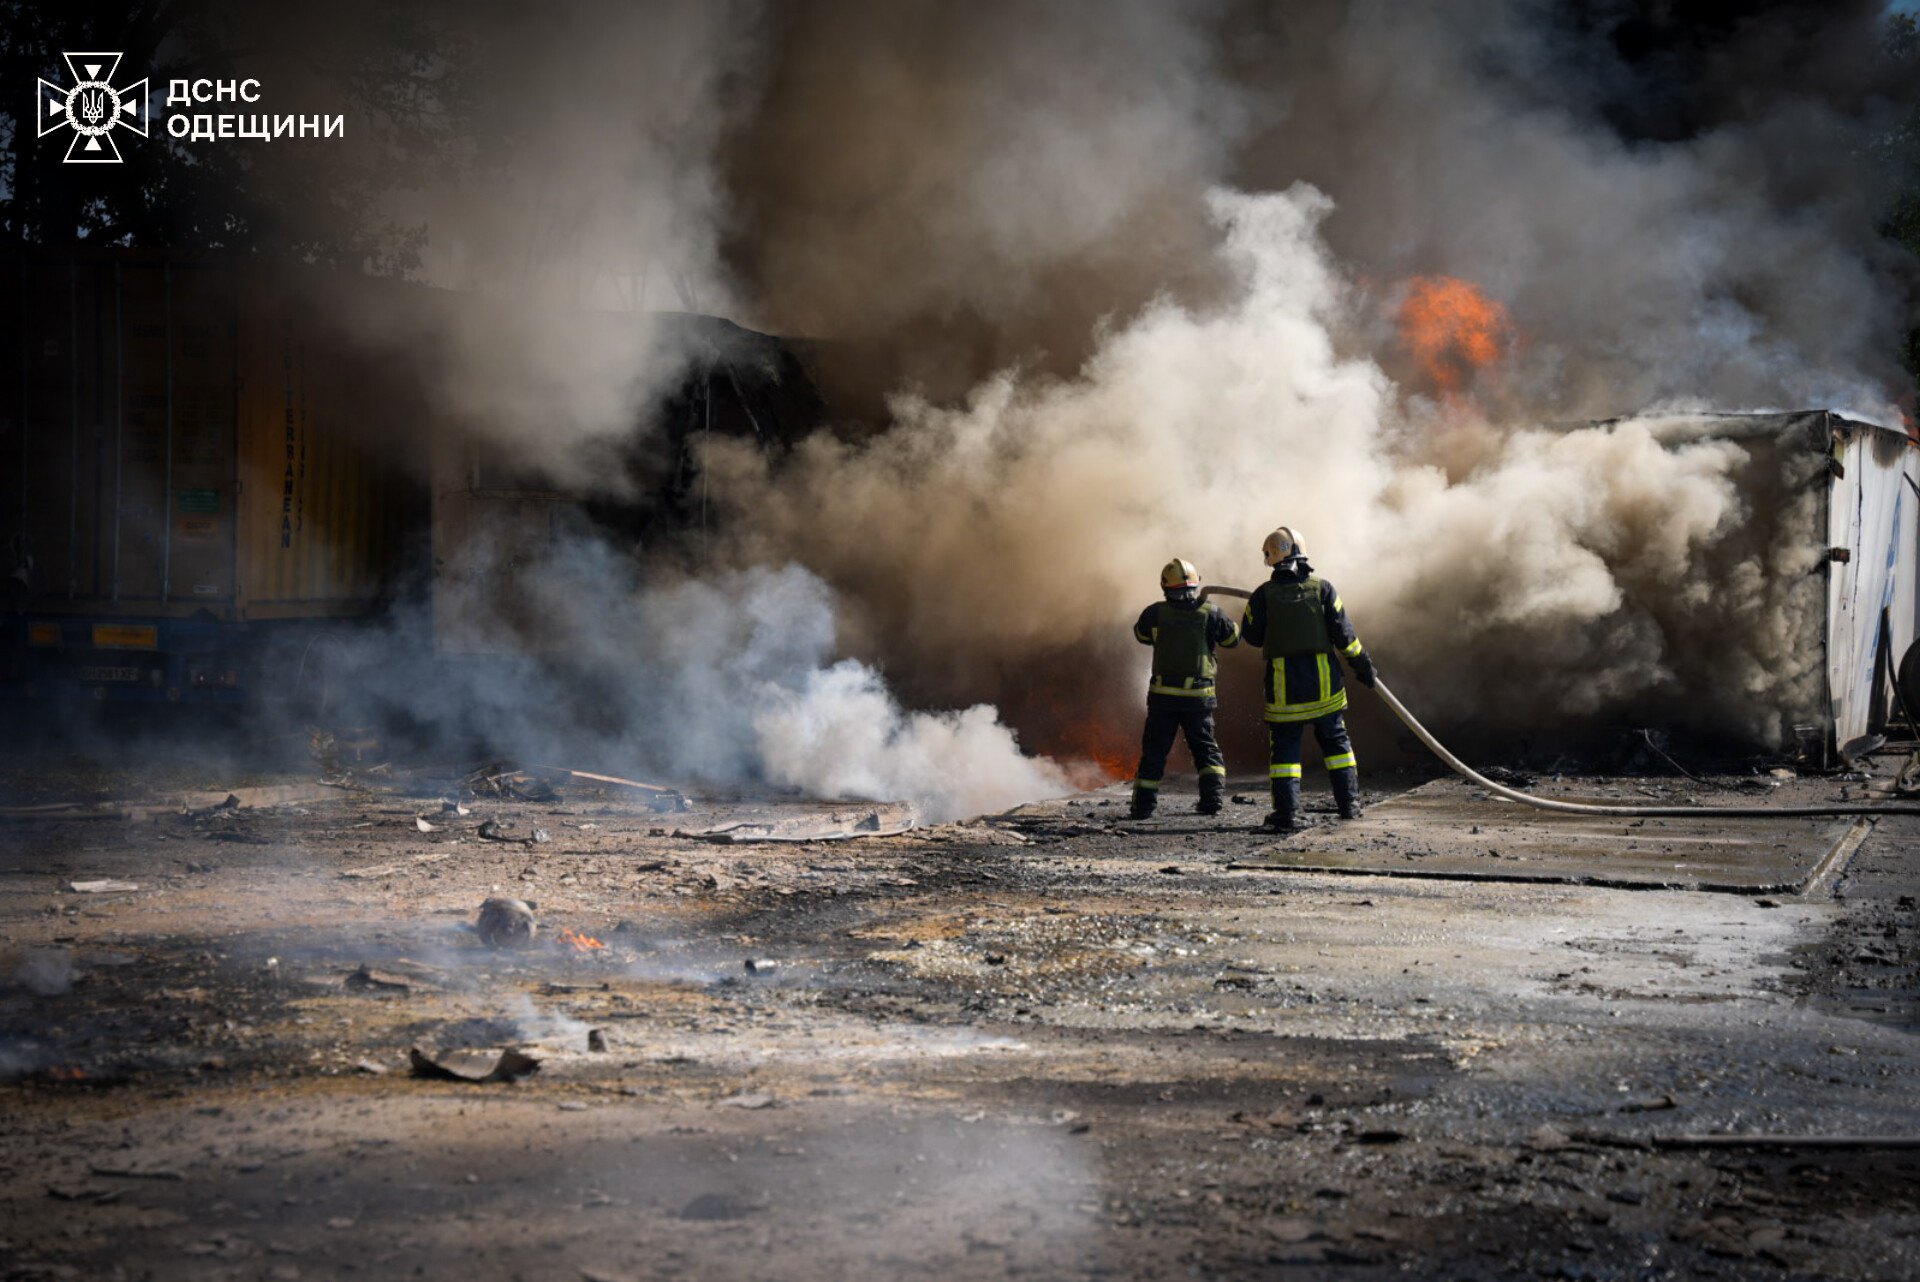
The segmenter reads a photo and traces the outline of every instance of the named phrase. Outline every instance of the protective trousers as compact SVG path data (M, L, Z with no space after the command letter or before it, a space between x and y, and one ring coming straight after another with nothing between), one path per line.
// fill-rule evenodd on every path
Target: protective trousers
M1152 814L1176 733L1183 731L1199 775L1201 813L1218 813L1224 796L1226 768L1214 735L1214 709L1194 699L1173 707L1150 699L1143 735L1141 755L1135 777L1131 809L1137 818Z
M1342 818L1353 818L1358 812L1359 788L1357 764L1342 712L1337 711L1309 721L1270 722L1270 778L1273 808L1284 824L1291 821L1298 811L1302 776L1302 742L1306 726L1312 725L1329 773L1336 804Z

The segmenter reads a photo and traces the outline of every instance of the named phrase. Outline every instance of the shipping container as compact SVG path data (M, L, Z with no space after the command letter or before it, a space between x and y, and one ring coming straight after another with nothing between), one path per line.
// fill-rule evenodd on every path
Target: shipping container
M1669 415L1643 419L1661 440L1675 449L1705 441L1739 446L1745 460L1733 473L1742 499L1741 518L1747 538L1725 542L1735 552L1712 567L1718 587L1713 599L1687 605L1688 624L1716 642L1701 649L1708 660L1724 648L1750 643L1785 648L1779 664L1803 665L1809 676L1802 701L1778 709L1786 723L1781 740L1795 739L1810 756L1854 758L1884 742L1886 729L1904 714L1902 688L1920 679L1920 521L1920 450L1909 433L1823 410L1778 413ZM1752 699L1752 692L1736 688L1714 689L1703 679L1694 697L1733 704Z
M310 300L318 294L308 269L109 253L54 256L21 252L0 267L0 523L7 537L4 612L0 619L0 684L15 694L200 701L295 693L300 652L331 626L381 609L426 516L421 399L401 376L333 330Z

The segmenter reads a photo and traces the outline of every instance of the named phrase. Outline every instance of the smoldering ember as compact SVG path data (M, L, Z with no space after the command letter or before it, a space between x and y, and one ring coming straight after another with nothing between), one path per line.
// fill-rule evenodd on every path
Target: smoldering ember
M1920 32L1909 0L558 0L0 4L0 1279L1892 1279L1920 1276Z

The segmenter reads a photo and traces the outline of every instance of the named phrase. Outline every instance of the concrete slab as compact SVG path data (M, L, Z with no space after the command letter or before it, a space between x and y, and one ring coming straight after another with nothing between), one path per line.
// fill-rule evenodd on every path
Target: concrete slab
M1829 859L1859 841L1867 826L1846 817L1820 818L1616 819L1538 811L1494 797L1460 780L1437 780L1370 806L1362 820L1318 826L1252 851L1233 867L1243 870L1341 872L1451 879L1538 882L1750 893L1793 893L1817 876ZM1548 786L1541 791L1559 797L1631 804L1630 797L1580 797L1574 788Z

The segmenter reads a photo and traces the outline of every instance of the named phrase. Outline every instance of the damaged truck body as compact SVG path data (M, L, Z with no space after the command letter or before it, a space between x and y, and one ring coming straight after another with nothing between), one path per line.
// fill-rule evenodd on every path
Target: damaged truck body
M1795 629L1789 651L1801 659L1807 675L1794 706L1777 709L1803 753L1815 759L1856 756L1883 741L1882 732L1915 699L1920 657L1906 664L1920 630L1920 534L1916 534L1916 510L1920 505L1920 453L1909 434L1825 410L1776 413L1671 415L1639 419L1669 448L1731 447L1741 456L1729 473L1738 488L1738 519L1751 527L1752 537L1728 544L1739 551L1714 568L1715 594L1739 598L1691 613L1721 626ZM1718 690L1709 696L1730 703L1751 695L1740 690ZM1702 650L1740 643L1738 637L1720 637Z
M313 268L113 252L41 255L23 251L0 268L0 460L0 528L7 542L0 601L0 698L308 706L324 700L328 655L403 599L429 598L432 648L441 656L496 652L518 591L510 567L531 563L560 530L595 524L625 547L683 537L704 523L697 448L707 436L738 435L771 452L819 425L821 404L791 346L708 316L604 316L591 323L671 336L693 354L681 385L638 424L623 446L624 497L613 501L551 482L538 467L499 459L480 435L436 402L420 371L352 337L328 299L386 312L474 305L471 299L396 281L322 279Z

